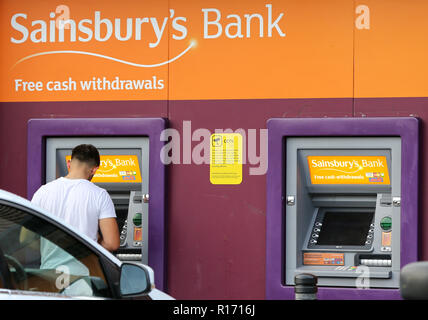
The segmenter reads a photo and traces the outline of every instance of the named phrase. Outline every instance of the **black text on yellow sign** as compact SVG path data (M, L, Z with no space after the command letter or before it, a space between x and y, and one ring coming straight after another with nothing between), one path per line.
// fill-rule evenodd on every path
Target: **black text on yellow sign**
M212 134L210 141L210 182L217 185L221 184L226 185L240 184L242 181L242 135L235 133L223 133L221 134Z

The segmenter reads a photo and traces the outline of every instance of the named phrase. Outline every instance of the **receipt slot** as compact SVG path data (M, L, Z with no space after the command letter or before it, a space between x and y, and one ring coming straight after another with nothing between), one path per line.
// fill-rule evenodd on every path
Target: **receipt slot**
M156 274L156 286L161 289L165 289L165 171L160 159L160 154L162 147L159 137L165 126L165 120L160 118L147 118L143 119L33 119L28 122L28 194L30 198L40 185L68 174L67 162L71 157L72 148L80 144L93 144L100 152L100 166L91 182L107 190L114 204L120 233L120 248L114 253L121 261L137 261L151 266Z
M269 167L267 187L267 297L275 299L291 299L290 290L295 285L294 279L297 274L307 273L318 277L319 299L399 298L400 270L402 266L417 259L418 241L417 237L418 137L418 121L414 118L396 118L348 119L273 119L269 121Z

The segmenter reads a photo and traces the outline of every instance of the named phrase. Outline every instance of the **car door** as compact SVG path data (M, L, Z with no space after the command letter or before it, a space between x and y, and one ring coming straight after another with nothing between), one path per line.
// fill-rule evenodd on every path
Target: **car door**
M18 290L27 294L36 293L43 293L76 297L107 298L118 298L119 267L110 261L87 243L56 221L39 212L16 203L0 200L0 288L12 290Z

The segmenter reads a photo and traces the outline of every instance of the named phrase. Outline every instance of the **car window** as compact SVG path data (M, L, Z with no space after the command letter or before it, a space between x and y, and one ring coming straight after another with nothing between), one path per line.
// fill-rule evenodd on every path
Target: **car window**
M59 293L70 296L91 296L110 297L110 291L101 265L98 256L82 243L54 225L23 210L11 207L0 203L0 288Z

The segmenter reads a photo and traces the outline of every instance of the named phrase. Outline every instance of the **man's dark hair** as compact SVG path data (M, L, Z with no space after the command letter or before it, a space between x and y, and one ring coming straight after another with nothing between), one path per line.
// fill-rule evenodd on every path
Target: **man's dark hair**
M96 167L100 166L100 156L98 151L96 147L90 144L82 144L77 146L72 150L72 151L71 159L76 159L87 164L92 167Z

